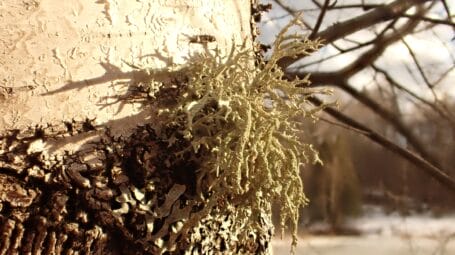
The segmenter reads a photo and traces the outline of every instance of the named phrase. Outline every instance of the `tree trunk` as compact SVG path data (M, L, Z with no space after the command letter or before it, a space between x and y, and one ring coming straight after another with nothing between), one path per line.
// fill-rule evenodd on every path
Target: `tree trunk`
M189 162L176 160L168 147L157 137L152 125L156 112L146 102L149 91L146 85L151 78L170 83L178 81L172 71L190 64L204 52L216 49L226 52L230 50L233 44L252 47L251 0L148 0L136 1L116 0L90 1L68 0L2 0L0 4L0 163L0 254L264 254L269 253L272 228L269 215L257 216L258 230L245 235L236 221L238 208L216 210L224 205L220 199L215 206L205 204L197 192L197 166Z

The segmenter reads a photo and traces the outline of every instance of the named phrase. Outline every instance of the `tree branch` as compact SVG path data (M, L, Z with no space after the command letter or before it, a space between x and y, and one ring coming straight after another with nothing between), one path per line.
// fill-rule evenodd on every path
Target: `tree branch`
M395 153L399 155L422 170L427 174L436 179L439 183L448 188L451 192L455 193L455 180L449 176L440 169L424 159L418 155L397 145L381 135L362 124L358 122L338 111L334 108L330 107L326 107L323 112L325 112L337 120L359 131L359 133L370 139L370 140ZM322 101L315 97L308 98L314 105L319 106L323 105Z
M290 7L282 2L282 0L274 0L281 8L290 14L290 15L295 16L297 15L298 11L294 10ZM300 20L304 25L306 28L310 30L311 28L311 27L308 23L301 19Z
M315 85L333 85L338 87L349 94L370 109L379 116L391 124L402 136L406 138L409 144L423 157L429 161L434 165L441 167L437 162L436 157L428 152L415 134L402 121L397 115L383 107L373 99L358 91L348 84L348 80L366 67L372 65L382 54L388 46L399 40L408 33L412 32L419 22L414 20L410 20L389 35L383 34L377 37L374 47L357 57L355 61L338 71L332 72L315 72L311 74L311 82ZM292 79L296 77L304 78L308 74L306 73L286 71L287 78ZM425 11L421 8L420 12Z
M417 20L421 20L426 22L430 22L430 23L447 25L455 28L455 23L448 20L435 19L419 15L414 15L402 14L401 17L404 17Z
M433 88L434 85L430 82L423 69L423 68L417 58L417 57L412 49L412 47L408 44L404 38L400 39L407 49L415 65L426 85L431 91L432 92L434 96L436 96L434 91Z
M324 4L321 8L321 10L316 23L309 37L309 39L316 39L315 36L319 30L319 29L321 25L326 12L329 6L330 0L325 0Z
M431 0L396 0L386 5L382 5L376 8L371 11L357 17L333 25L315 35L315 38L320 38L327 44L351 34L376 24L393 19L398 17L407 10L412 7L426 2ZM303 55L292 58L288 57L280 60L279 65L284 69L291 65L304 56Z
M406 93L417 100L426 105L437 113L443 118L447 120L450 124L455 126L455 118L449 111L445 111L445 109L442 109L438 106L437 102L431 102L423 98L412 91L408 89L397 81L385 70L375 65L372 65L372 68L377 72L383 75L384 77L390 85Z

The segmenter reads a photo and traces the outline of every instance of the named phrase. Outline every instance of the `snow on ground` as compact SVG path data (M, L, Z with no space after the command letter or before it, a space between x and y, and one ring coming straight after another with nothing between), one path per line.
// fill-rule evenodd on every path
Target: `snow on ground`
M420 237L412 238L404 238L392 236L382 236L336 237L330 236L319 236L317 237L306 237L300 240L295 254L314 255L360 255L364 254L371 255L435 255L455 255L455 236L448 240L429 239ZM290 239L286 240L274 240L272 243L274 255L286 255L290 254Z
M350 220L349 225L359 230L363 233L367 235L394 236L399 236L404 237L408 236L412 237L433 238L438 238L449 235L455 235L455 214L435 217L428 213L426 214L419 214L408 216L404 216L394 213L387 215L378 207L367 207L363 217Z
M407 216L402 216L396 213L386 215L380 209L372 207L368 207L363 217L349 220L349 226L361 231L362 235L358 236L304 236L300 238L295 254L316 255L349 255L363 254L374 255L392 254L407 255L455 255L455 214L438 217L431 216L430 214L423 214ZM275 255L286 255L290 254L290 237L283 240L276 238L272 243L273 249Z

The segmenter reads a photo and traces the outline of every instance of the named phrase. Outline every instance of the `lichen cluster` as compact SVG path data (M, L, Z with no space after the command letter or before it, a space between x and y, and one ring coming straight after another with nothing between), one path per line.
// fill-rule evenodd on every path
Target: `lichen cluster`
M187 83L181 84L172 104L160 104L158 96L156 106L159 110L159 120L156 127L159 136L173 148L175 144L180 144L179 149L173 151L177 159L192 160L198 165L196 189L209 208L217 206L217 200L237 208L240 214L237 218L245 233L255 229L255 219L262 213L271 214L271 203L276 200L281 206L280 216L282 230L289 223L296 243L299 209L307 203L300 174L302 164L312 161L320 161L311 144L303 143L299 137L302 130L302 117L316 118L315 113L321 108L312 106L307 99L317 93L327 92L303 86L310 83L307 78L287 81L277 63L279 59L312 52L319 47L320 42L308 40L299 34L288 34L289 29L299 21L293 20L278 36L273 46L273 53L267 61L259 60L253 64L254 54L249 50L234 48L224 58L220 52L208 53L183 71L188 77ZM227 206L216 209L230 208Z

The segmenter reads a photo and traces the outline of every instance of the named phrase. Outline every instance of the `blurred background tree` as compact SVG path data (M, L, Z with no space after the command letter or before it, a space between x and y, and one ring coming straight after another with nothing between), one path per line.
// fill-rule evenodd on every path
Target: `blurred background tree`
M308 1L286 0L264 0L262 4L270 4L273 9L262 17L260 41L264 50L274 40L274 36L288 20L303 12L301 20L306 28L295 33L306 33L310 39L322 39L325 45L311 56L282 59L281 64L290 80L311 74L312 87L326 86L334 88L339 107L328 107L321 119L324 123L308 133L316 136L324 166L317 166L305 173L308 195L312 200L308 219L324 219L331 224L333 229L338 229L343 217L357 212L361 199L366 203L378 203L392 210L399 210L404 213L431 208L433 212L444 212L454 209L455 173L453 161L455 150L455 109L454 98L455 64L454 3L444 0L401 0L387 1L365 0L316 0ZM315 105L327 98L312 98Z

